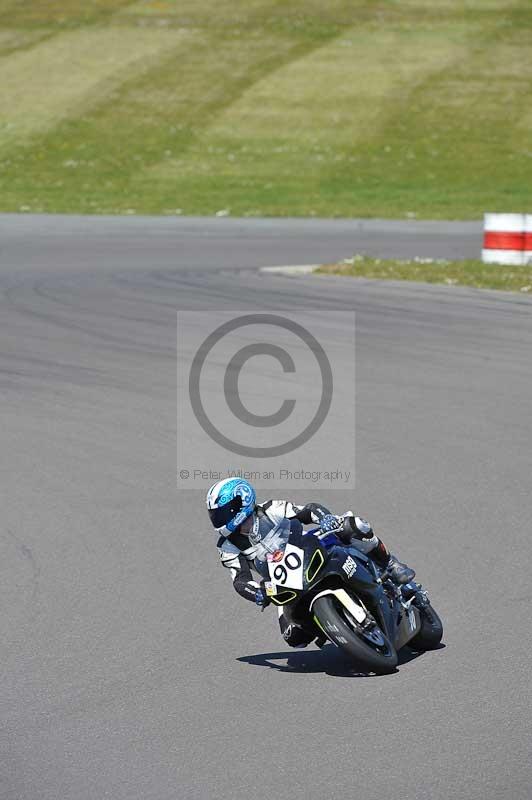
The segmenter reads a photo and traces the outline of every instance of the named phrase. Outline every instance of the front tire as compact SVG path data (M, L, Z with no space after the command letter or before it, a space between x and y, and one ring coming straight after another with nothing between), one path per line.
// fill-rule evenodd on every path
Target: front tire
M440 643L443 636L443 626L440 618L430 604L419 609L421 621L421 628L418 634L407 643L410 648L419 651L431 650L437 648Z
M364 631L339 600L333 595L326 595L316 600L313 607L313 612L322 630L333 643L339 647L365 672L373 672L380 674L393 671L397 664L398 659L396 650L388 639L376 625L373 629L373 633Z

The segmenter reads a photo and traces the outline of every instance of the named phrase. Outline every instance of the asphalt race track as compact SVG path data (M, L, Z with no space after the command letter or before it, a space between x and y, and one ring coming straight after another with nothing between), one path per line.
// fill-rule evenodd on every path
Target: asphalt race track
M0 798L6 800L245 800L344 798L424 800L523 800L530 797L530 651L532 300L525 295L313 276L291 278L258 272L258 266L317 263L365 251L376 255L473 256L479 252L481 231L477 224L168 219L5 216L0 217L0 380L1 406L0 640L2 645ZM294 500L320 500L340 512L350 505L371 520L384 539L417 569L445 623L445 648L407 660L387 677L357 677L333 648L290 651L279 636L274 611L262 613L238 597L220 566L203 505L203 487L176 493L176 309L229 308L236 295L242 308L278 310L357 310L357 476L355 497L339 490Z

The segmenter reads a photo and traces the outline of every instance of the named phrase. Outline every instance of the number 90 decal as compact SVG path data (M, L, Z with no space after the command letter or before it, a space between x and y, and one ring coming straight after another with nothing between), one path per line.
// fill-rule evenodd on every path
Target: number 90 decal
M294 589L303 589L303 565L304 551L294 545L288 544L285 549L282 561L277 563L269 562L269 569L271 582L282 587Z

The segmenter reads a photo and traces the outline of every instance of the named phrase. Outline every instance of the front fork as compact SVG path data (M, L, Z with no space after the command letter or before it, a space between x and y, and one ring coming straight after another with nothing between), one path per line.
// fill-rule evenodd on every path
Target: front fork
M383 585L384 604L380 599L378 610L384 630L399 649L412 636L412 632L419 624L418 620L420 611L430 603L427 593L420 584L413 582L399 586L386 579ZM396 618L394 611L394 600L403 608L404 616Z
M414 605L420 609L430 605L430 600L428 594L423 588L421 584L411 581L410 583L406 584L402 587L402 595L404 600L411 600L413 605Z

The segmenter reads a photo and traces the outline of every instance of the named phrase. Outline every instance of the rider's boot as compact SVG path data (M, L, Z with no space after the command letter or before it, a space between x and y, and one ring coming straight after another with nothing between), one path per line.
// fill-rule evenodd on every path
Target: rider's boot
M407 584L412 581L416 574L414 570L404 563L400 562L394 555L390 555L390 557L386 569L387 574L394 583L398 585L402 585Z
M403 585L409 583L415 576L415 571L407 565L399 561L396 556L390 554L383 542L379 539L376 547L368 554L396 585Z
M316 637L315 633L308 633L303 627L296 623L286 619L285 615L281 614L279 618L279 622L282 636L289 646L296 648L304 648L313 641Z

